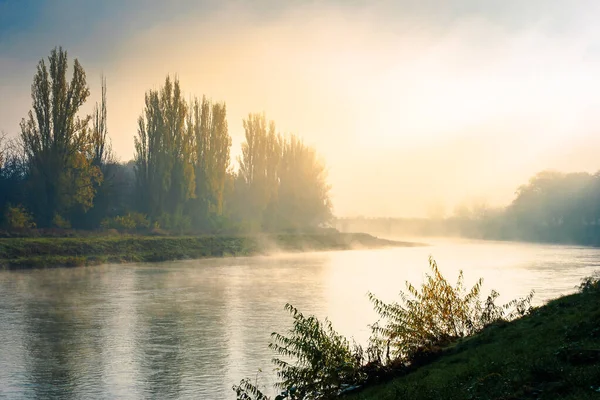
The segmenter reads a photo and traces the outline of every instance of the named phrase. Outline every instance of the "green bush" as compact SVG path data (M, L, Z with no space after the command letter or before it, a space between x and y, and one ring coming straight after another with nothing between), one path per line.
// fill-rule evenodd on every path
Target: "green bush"
M364 379L359 370L363 360L357 356L358 352L351 347L349 341L334 330L329 319L321 322L314 316L306 317L288 303L284 308L293 316L293 325L288 337L277 333L272 334L272 343L268 346L283 358L274 358L273 362L278 368L278 376L283 380L277 385L284 390L281 398L299 399L310 398L330 398L336 396L342 390L343 386L360 383ZM293 358L294 362L285 361Z
M253 383L247 378L245 378L240 381L239 385L235 385L231 388L236 392L236 400L271 400L259 390L257 383Z
M362 351L357 345L351 346L349 341L334 330L329 320L320 321L314 316L305 316L290 304L286 304L285 308L291 315L293 319L293 325L288 336L272 332L272 341L269 346L279 356L271 360L277 368L277 375L281 380L276 386L283 391L274 400L325 399L335 398L347 388L364 382L366 375L360 370L363 364ZM256 384L252 384L248 379L243 379L240 384L233 387L238 400L265 400L269 399L258 388Z
M144 214L133 212L134 213L129 213L123 216L117 216L111 219L108 218L103 220L101 223L101 227L104 229L116 229L120 231L130 231L142 229L148 229L150 226L150 222Z
M5 219L8 229L12 230L15 229L32 229L36 227L36 225L33 221L33 217L22 205L14 206L14 207L9 205L5 213Z
M55 214L52 222L55 227L62 229L70 229L71 225L70 221L69 221L58 214Z
M600 271L596 271L593 275L583 278L578 288L580 292L585 293L592 292L600 290Z
M380 382L388 377L404 373L431 360L446 346L460 338L475 334L488 325L498 321L514 319L530 312L533 291L525 298L514 300L503 306L497 306L495 302L499 294L493 290L483 303L480 298L482 278L469 290L465 289L463 273L459 272L458 283L453 287L443 276L431 256L429 262L432 273L426 275L426 280L419 289L407 282L407 293L400 292L401 302L385 303L369 292L369 297L380 317L380 321L372 326L373 332L370 345L365 354L360 346L350 345L349 341L334 330L329 320L320 321L314 316L306 317L290 304L284 306L293 318L293 325L287 336L273 332L270 347L279 356L272 360L276 367L278 376L281 380L277 386L284 391L274 400L331 399L370 383ZM266 396L247 379L233 387L238 400L268 400Z
M523 299L514 300L503 306L496 306L495 301L500 295L493 290L482 305L480 296L483 280L479 279L471 289L467 291L464 285L464 272L460 271L457 283L454 287L443 277L435 261L430 256L429 265L432 273L426 275L426 279L419 290L406 281L407 293L400 291L401 302L385 303L369 292L369 297L382 320L372 326L373 334L372 340L376 345L391 350L386 352L388 362L392 361L410 364L423 354L428 354L461 338L472 335L482 330L485 326L500 320L517 318L530 312L533 292Z

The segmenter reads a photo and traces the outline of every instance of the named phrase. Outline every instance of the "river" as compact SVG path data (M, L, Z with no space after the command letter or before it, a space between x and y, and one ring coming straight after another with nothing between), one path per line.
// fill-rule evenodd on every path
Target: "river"
M493 288L501 293L501 302L525 295L535 289L534 304L573 292L583 277L600 268L600 249L580 247L491 242L428 240L433 245L425 247L294 254L260 257L184 261L149 264L108 265L86 268L22 271L0 271L0 396L12 399L143 399L148 398L231 399L235 397L230 387L246 375L258 380L260 385L270 386L274 379L270 362L273 355L267 347L271 331L285 332L291 321L282 307L289 302L306 314L329 317L336 329L363 344L369 335L368 324L377 320L366 295L369 290L384 300L394 300L406 280L419 284L428 268L428 255L433 256L446 276L454 283L459 269L464 269L466 283L471 284L483 276L485 293Z

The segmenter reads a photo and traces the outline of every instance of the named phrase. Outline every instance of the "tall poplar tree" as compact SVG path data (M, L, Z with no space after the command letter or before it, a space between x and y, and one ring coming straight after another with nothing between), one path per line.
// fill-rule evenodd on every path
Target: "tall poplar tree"
M100 169L92 163L92 141L88 124L91 117L87 116L82 118L78 117L79 108L84 104L90 93L87 85L85 72L76 58L73 64L73 72L71 80L67 80L68 59L67 52L60 48L55 48L48 58L48 64L42 59L38 64L32 87L33 110L21 122L21 135L27 164L33 209L39 226L50 226L58 215L66 214L75 206L80 206L85 210L92 206L96 185L103 179Z
M195 196L195 172L193 167L194 151L194 140L193 133L186 124L188 110L182 94L178 79L172 80L167 76L164 86L158 91L152 90L146 93L144 113L138 118L138 135L135 139L135 153L136 171L140 208L155 219L166 216L179 218L183 216L186 202ZM175 225L179 222L170 221Z

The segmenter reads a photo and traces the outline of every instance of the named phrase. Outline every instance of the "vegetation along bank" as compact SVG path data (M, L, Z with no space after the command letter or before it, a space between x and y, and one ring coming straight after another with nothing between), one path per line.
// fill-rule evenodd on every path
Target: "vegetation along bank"
M230 256L247 256L261 254L270 254L281 251L308 251L345 250L357 248L372 248L398 246L414 246L418 243L399 242L382 239L366 234L337 233L332 231L325 233L238 235L166 236L118 235L103 236L97 235L74 237L13 237L0 239L0 268L7 269L40 268L94 265L105 263L140 262L147 262Z
M597 276L585 279L578 293L554 300L539 308L531 306L532 292L527 296L502 305L495 304L499 294L493 291L485 298L481 297L481 279L470 289L465 288L462 272L456 285L450 284L441 274L434 260L430 260L431 271L420 288L409 283L397 302L385 303L372 294L368 295L380 319L371 325L372 335L367 348L363 348L336 332L330 321L304 315L291 305L285 305L293 319L292 327L288 332L272 334L270 347L275 355L273 360L279 379L276 387L282 391L274 398L266 395L259 379L245 379L233 387L238 400L293 400L310 399L389 400L402 399L421 400L596 399L600 397L600 283Z

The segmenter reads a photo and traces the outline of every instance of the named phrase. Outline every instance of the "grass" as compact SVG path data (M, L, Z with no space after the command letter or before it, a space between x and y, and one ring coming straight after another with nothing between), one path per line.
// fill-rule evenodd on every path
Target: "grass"
M495 324L484 329L481 333L461 341L444 351L436 360L405 375L381 385L369 387L360 392L347 397L348 400L435 399L461 400L558 399L600 399L600 289L559 298L536 310L530 315L515 321Z
M136 262L148 262L230 256L245 256L270 253L275 251L342 250L363 247L407 246L415 244L384 240L365 234L357 234L329 232L325 233L236 236L216 235L194 236L155 236L127 235L67 237L5 238L0 239L0 269L14 269L82 266L109 263Z

